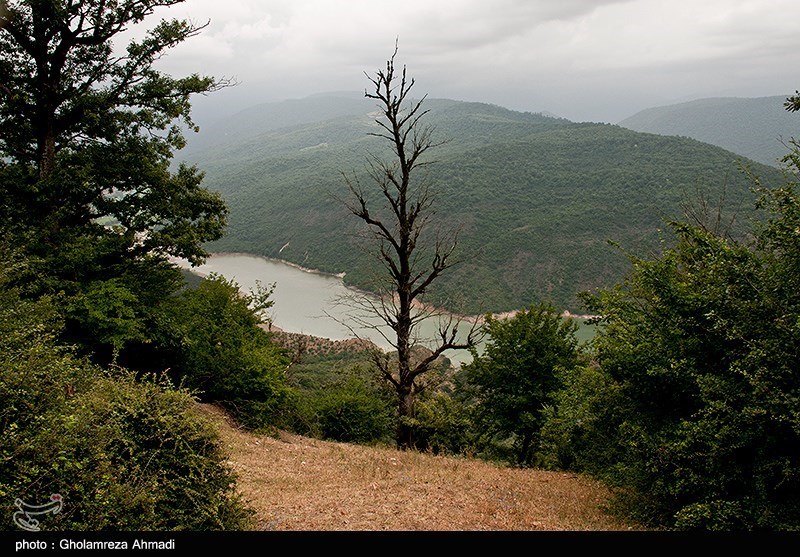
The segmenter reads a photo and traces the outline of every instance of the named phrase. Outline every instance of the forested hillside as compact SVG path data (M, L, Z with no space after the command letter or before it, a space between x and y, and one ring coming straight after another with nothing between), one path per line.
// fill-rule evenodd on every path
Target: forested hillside
M784 110L785 95L755 98L710 98L672 105L646 109L620 122L619 125L637 131L664 135L685 136L709 143L762 163L777 166L779 159L785 155L787 148L783 143L800 133L796 120Z
M563 309L581 310L576 292L614 283L629 266L625 254L609 240L638 253L657 250L664 219L681 217L681 205L702 195L715 203L724 196L726 209L744 219L752 206L750 184L737 168L737 155L695 140L638 133L613 125L572 122L536 114L515 112L491 105L433 99L425 101L437 138L447 142L431 151L426 177L436 197L437 221L446 228L460 228L460 264L440 278L429 300L466 313L517 309L547 298ZM217 251L241 251L279 258L329 272L346 272L346 283L367 288L375 258L360 248L359 223L349 215L343 203L348 193L342 173L355 173L360 181L368 180L364 169L369 153L380 155L381 143L369 134L377 130L369 100L320 96L252 109L213 130L217 144L206 149L195 147L184 156L206 170L206 186L223 193L231 211L228 234L210 247ZM778 179L778 170L754 163L754 170L768 182ZM261 134L249 123L279 118L279 124L264 124ZM289 125L291 114L306 114L300 123ZM361 113L351 114L360 102Z
M0 530L15 530L17 549L43 548L36 531L88 532L59 538L71 548L102 549L122 530L151 550L176 540L152 532L259 529L468 530L638 528L800 532L800 141L789 141L782 170L752 162L707 143L445 99L412 99L413 80L395 49L382 68L367 76L369 101L349 92L252 107L211 127L185 150L193 97L226 88L232 80L201 75L189 66L176 77L157 70L166 53L211 25L192 18L156 21L159 11L185 0L0 0L0 517ZM216 273L187 281L176 263L203 264L211 250L251 251L335 273L382 296L344 296L342 318L304 303L326 289L287 277L298 290L291 304L278 308L274 275L246 285ZM353 331L378 323L389 352L364 339L331 340L278 330L272 320L281 312L312 319L325 313ZM467 313L516 310L510 315L424 321L426 302ZM592 341L579 342L579 325L563 309L591 313ZM800 113L800 91L784 100L786 111ZM620 99L632 87L619 80Z

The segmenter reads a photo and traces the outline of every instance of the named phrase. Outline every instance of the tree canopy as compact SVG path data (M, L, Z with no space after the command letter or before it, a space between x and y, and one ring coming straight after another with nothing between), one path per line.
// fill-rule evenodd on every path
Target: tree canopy
M757 188L766 219L755 224L751 241L733 239L717 227L713 218L670 223L677 242L654 259L633 258L634 270L618 285L586 297L590 310L604 317L595 344L597 361L605 378L594 378L595 391L557 397L563 405L552 414L556 421L553 428L577 445L564 452L573 463L627 488L634 512L646 522L680 528L727 529L796 529L800 523L800 420L800 283L800 196L797 191L798 151L788 156L787 183L775 189Z
M67 322L68 332L85 340L93 338L92 329L100 322L104 331L100 342L115 348L142 335L129 318L141 318L163 293L173 291L178 281L165 264L167 256L183 257L196 264L206 256L202 243L221 237L228 212L221 197L201 187L203 175L194 167L183 165L171 169L172 153L184 145L183 129L195 128L190 116L190 95L209 92L224 86L225 82L195 74L177 79L156 70L153 64L173 47L196 34L202 28L184 20L163 21L149 30L141 40L131 40L123 50L114 43L122 33L152 15L157 7L174 5L182 0L6 0L0 16L0 227L32 260L31 272L24 277L28 294L63 293L70 318Z
M512 440L514 458L519 465L531 465L538 445L538 438L544 419L543 411L560 382L560 374L576 367L579 362L578 344L574 334L578 326L574 321L565 319L551 306L541 303L504 320L488 317L483 327L488 339L482 354L473 348L474 361L462 367L467 383L473 388L479 426L490 435Z

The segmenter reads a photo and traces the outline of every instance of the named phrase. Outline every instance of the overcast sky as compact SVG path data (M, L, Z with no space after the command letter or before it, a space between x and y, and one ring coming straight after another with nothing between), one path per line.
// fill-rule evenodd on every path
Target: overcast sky
M211 21L205 31L172 51L159 67L175 75L199 72L220 77L235 77L241 84L195 102L200 114L223 114L254 104L337 90L363 91L367 81L362 72L372 72L384 64L399 37L399 59L416 79L419 95L488 102L527 112L549 111L572 120L616 122L644 108L711 96L761 96L789 94L800 87L800 0L243 0L191 0L158 13L165 17L188 17L197 22Z

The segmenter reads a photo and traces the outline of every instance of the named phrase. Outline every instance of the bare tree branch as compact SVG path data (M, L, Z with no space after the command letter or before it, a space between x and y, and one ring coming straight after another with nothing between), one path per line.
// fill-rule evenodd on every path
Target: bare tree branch
M469 348L475 345L478 325L474 322L465 336L459 334L459 320L451 315L444 318L441 313L430 309L421 300L434 281L455 263L452 258L457 246L457 233L440 236L429 231L434 198L428 184L423 181L412 187L412 177L418 168L431 164L425 157L431 149L442 144L433 141L433 129L423 121L430 112L423 107L426 96L412 103L409 99L416 81L408 77L406 67L398 68L395 63L399 47L395 48L385 67L373 75L365 74L372 88L365 91L365 97L376 100L382 116L375 121L380 131L368 134L391 144L394 160L388 161L372 156L368 158L366 173L377 188L382 206L373 205L356 178L344 177L352 198L346 204L347 209L364 223L377 243L377 258L386 274L375 285L388 284L390 288L379 286L377 299L365 297L351 304L357 310L354 323L379 331L396 350L392 366L387 355L374 356L373 361L383 377L393 386L398 398L398 409L400 417L414 417L414 395L423 389L418 380L448 350ZM421 342L418 334L420 323L435 317L440 318L437 336L422 343L431 342L430 353L413 362L415 346ZM398 447L409 448L413 446L412 432L406 420L401 419L397 437ZM367 317L376 316L391 332L392 339L378 326Z

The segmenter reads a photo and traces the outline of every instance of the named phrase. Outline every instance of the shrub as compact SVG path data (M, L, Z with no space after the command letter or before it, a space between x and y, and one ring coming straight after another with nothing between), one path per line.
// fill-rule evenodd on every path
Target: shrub
M323 438L348 442L365 443L383 440L392 435L392 409L385 399L380 398L358 377L351 377L342 383L332 388L317 399L313 405L318 426Z
M0 503L3 513L2 528L10 528L16 497L30 504L45 503L54 492L64 496L63 512L42 519L42 529L93 530L237 529L246 526L248 514L235 494L233 473L227 466L214 428L196 415L194 399L185 390L176 391L164 382L137 381L132 373L119 370L105 371L69 353L54 342L59 321L49 300L21 301L16 291L0 287L0 487Z
M537 459L539 464L547 468L585 472L613 481L616 464L620 457L617 444L623 404L618 385L600 368L595 366L580 366L571 370L562 370L561 375L562 388L553 394L551 403L543 409L544 423L541 432L540 450Z
M415 445L417 449L430 451L437 454L475 454L478 450L478 435L475 431L476 426L469 408L450 394L442 391L437 391L428 396L422 397L417 402L413 426Z
M202 281L196 289L185 290L166 307L159 321L159 343L167 353L163 360L172 364L171 374L199 395L202 400L221 402L245 425L255 428L282 424L291 408L292 394L286 383L284 374L289 363L282 350L270 340L269 334L260 327L259 308L252 305L268 306L265 293L259 301L257 295L248 296L241 294L236 283L215 275Z
M175 530L239 529L245 527L247 515L234 492L235 477L228 467L214 427L196 414L194 399L186 392L170 389L168 385L137 381L131 373L119 373L112 377L100 377L88 392L72 400L50 428L40 436L39 463L57 463L52 470L42 469L36 496L30 493L31 501L54 492L65 497L65 508L57 517L56 527L68 529Z

